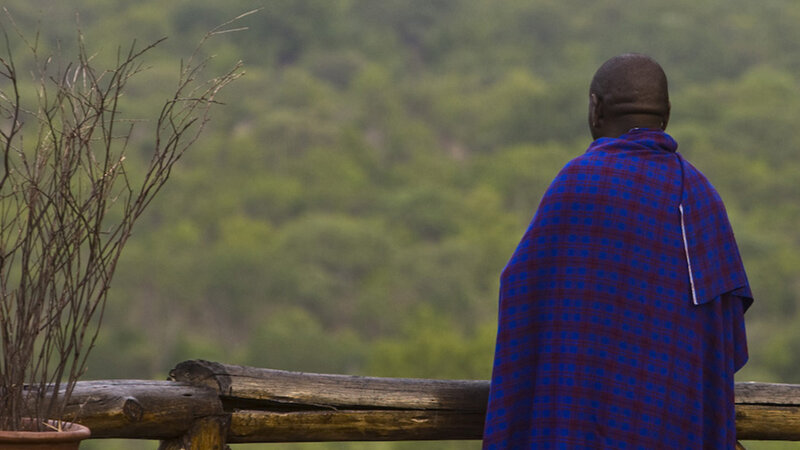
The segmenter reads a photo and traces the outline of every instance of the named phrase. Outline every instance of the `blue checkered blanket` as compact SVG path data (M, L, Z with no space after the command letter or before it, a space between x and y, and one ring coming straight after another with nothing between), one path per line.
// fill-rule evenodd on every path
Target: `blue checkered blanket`
M484 449L577 448L617 448L640 449L669 448L732 448L735 441L733 374L748 360L743 317L753 298L723 203L714 188L700 172L676 152L677 142L660 130L635 129L618 138L601 138L592 143L586 153L569 162L553 181L501 277L497 342L484 436Z

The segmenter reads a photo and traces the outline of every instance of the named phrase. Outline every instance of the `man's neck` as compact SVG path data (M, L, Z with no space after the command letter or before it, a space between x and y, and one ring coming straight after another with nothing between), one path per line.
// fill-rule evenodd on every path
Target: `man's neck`
M644 128L656 130L661 130L665 129L665 124L660 116L645 114L631 115L621 116L608 124L600 130L598 134L595 138L604 137L608 137L615 138L622 135L635 128Z

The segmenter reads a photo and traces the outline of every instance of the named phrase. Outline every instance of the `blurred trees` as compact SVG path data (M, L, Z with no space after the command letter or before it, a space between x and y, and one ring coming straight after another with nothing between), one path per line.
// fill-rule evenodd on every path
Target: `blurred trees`
M161 378L181 359L204 358L276 368L393 376L488 378L492 357L498 276L549 183L560 167L587 147L586 95L593 70L608 57L631 50L650 54L662 63L670 78L673 109L670 130L685 156L707 174L725 199L757 300L747 315L751 358L740 379L800 383L800 157L800 77L800 4L789 0L639 1L636 5L618 0L413 0L270 0L244 23L251 30L222 36L205 49L225 64L243 58L248 74L226 93L207 134L183 160L128 244L111 295L105 325L90 367L89 377ZM24 26L41 26L42 42L53 47L74 33L75 14L98 58L114 58L117 45L137 36L143 42L169 35L143 81L127 104L126 115L136 119L153 106L153 88L167 80L176 54L186 54L207 30L255 6L250 2L80 0L73 8L60 3L16 0L7 6ZM404 444L372 444L367 448L405 448ZM131 142L145 158L145 142ZM327 448L357 448L333 443Z

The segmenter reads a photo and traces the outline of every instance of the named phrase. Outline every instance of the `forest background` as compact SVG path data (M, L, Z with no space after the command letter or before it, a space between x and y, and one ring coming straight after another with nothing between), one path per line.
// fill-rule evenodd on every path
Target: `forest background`
M217 36L204 47L217 71L243 59L247 75L228 88L203 138L189 151L137 227L121 260L86 379L163 379L176 362L196 358L279 369L380 376L489 379L496 323L498 277L548 185L561 166L584 151L590 141L586 123L588 84L595 69L609 57L631 50L651 54L669 75L673 112L668 131L680 142L679 151L709 176L725 200L757 302L746 315L751 358L737 380L800 383L800 25L800 4L794 0L623 1L619 0L180 0L82 0L78 1L14 0L3 2L29 36L39 29L41 46L73 58L78 27L98 62L111 59L135 38L144 45L166 35L169 39L148 55L149 66L124 102L127 118L147 117L164 100L159 88L176 82L179 63L209 29L255 7L264 9L237 24L250 30ZM333 449L479 448L477 442L270 445L241 446L241 450L258 448ZM155 449L154 442L92 441L86 448ZM134 138L128 163L134 168L148 155L147 140ZM748 448L799 448L794 445L748 443ZM14 54L26 53L16 40Z

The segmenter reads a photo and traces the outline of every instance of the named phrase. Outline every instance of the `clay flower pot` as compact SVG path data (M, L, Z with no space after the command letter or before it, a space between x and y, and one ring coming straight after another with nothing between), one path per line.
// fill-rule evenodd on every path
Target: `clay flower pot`
M89 438L90 434L90 430L85 426L78 424L66 422L61 422L62 431L10 431L0 430L0 449L5 450L31 450L35 449L62 450L77 450L82 440ZM49 422L55 427L57 422ZM27 422L32 422L31 418Z

